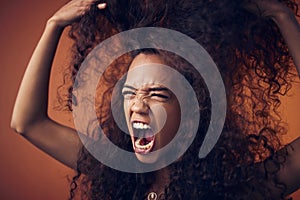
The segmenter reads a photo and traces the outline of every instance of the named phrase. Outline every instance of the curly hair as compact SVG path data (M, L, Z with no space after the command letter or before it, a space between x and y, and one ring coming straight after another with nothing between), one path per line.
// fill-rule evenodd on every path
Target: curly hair
M114 34L134 28L143 27L162 27L178 31L187 35L202 45L209 53L217 65L225 84L227 96L227 112L225 124L221 136L213 150L203 160L196 157L207 129L211 111L209 94L200 74L185 60L169 52L147 49L124 55L114 61L105 72L100 81L97 102L97 113L101 127L111 140L123 149L132 151L130 138L119 129L114 120L111 111L111 97L115 84L127 71L134 56L140 53L151 54L157 54L163 58L167 64L173 67L185 76L196 92L200 107L201 117L197 135L191 146L179 161L170 165L170 183L164 189L163 199L285 199L286 185L280 182L276 176L287 155L287 151L277 154L278 150L283 147L279 138L286 133L285 124L281 118L278 109L280 105L280 96L285 95L291 87L291 82L295 76L293 69L292 59L276 25L272 20L254 14L243 8L247 0L232 1L228 0L212 0L208 1L188 0L141 0L120 1L112 0L107 2L107 8L99 11L95 4L90 10L79 22L73 25L69 35L75 41L73 49L73 65L71 75L73 83L82 62L93 48L98 44ZM145 199L147 190L155 180L149 178L156 172L137 174L121 172L110 168L100 163L83 147L79 155L77 166L77 175L73 177L70 192L70 199L73 199L80 184L82 198L95 199ZM271 181L282 192L279 197L272 197L272 188L264 186L266 180ZM291 0L281 0L296 13L298 9L297 4ZM72 98L70 86L67 104L71 110ZM262 163L263 170L257 166Z

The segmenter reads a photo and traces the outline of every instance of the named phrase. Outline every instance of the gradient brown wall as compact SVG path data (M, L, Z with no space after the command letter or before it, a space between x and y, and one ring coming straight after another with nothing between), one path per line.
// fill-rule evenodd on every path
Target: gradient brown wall
M0 13L0 49L0 63L0 125L0 199L6 200L41 199L45 200L62 199L67 199L69 188L67 178L68 174L72 178L72 171L36 148L11 130L9 126L13 105L21 79L34 48L43 30L47 19L61 6L68 1L62 0L53 0L49 1L33 0L13 0L1 2ZM295 85L294 89L292 93L296 94L292 97L283 99L284 104L283 109L290 124L290 134L285 138L288 142L300 135L300 85ZM57 56L55 60L53 71L53 79L51 83L50 100L50 108L52 107L55 100L55 90L61 83L61 68L67 67L69 54L66 54L70 43L65 36L60 44ZM70 114L50 109L50 114L54 119L67 125L72 126Z
M67 175L72 176L72 171L47 155L42 152L10 129L9 124L13 106L19 85L30 57L43 31L46 21L56 10L67 2L66 0L53 0L49 1L33 0L14 0L10 1L2 1L0 9L0 30L1 36L0 41L1 49L0 58L1 56L0 89L0 150L0 199L7 200L19 200L23 199L34 200L43 199L47 200L64 199L68 199L69 184L67 179ZM58 74L59 67L67 65L67 55L61 52L57 57L55 63L54 73ZM59 115L51 109L50 113L54 118L62 122L68 116L65 114ZM64 40L60 47L61 51L67 51L68 45L65 44L68 42ZM49 103L53 103L54 92L52 90ZM60 83L55 80L52 83L54 89ZM56 79L61 81L61 76Z

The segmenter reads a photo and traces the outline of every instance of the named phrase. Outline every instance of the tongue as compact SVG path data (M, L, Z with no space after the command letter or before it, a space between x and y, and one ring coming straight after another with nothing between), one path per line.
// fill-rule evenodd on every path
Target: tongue
M139 143L141 145L147 145L149 143L148 139L144 138L142 138Z

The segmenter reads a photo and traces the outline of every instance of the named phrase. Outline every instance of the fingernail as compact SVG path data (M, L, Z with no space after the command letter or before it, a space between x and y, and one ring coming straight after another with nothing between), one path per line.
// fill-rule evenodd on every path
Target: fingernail
M99 3L97 7L100 9L104 9L106 7L106 3L101 3L100 5Z

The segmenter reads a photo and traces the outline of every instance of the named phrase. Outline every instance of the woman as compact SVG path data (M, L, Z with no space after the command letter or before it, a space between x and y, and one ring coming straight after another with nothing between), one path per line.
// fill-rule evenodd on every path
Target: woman
M73 178L70 194L73 199L79 180L82 187L82 196L93 199L154 199L158 197L164 199L282 199L300 187L300 164L298 159L300 144L299 138L284 148L278 137L286 132L276 109L280 104L279 95L284 95L290 88L290 82L293 78L292 58L299 70L300 62L300 28L291 10L283 4L274 0L250 1L211 1L207 2L187 1L145 1L119 2L111 1L103 3L93 0L84 1L73 0L60 9L48 21L44 32L33 54L23 79L15 105L11 126L34 144L55 158L78 171L78 175ZM162 169L149 173L136 174L117 171L100 163L84 148L76 131L58 124L47 117L47 90L51 65L62 30L69 24L73 24L70 34L75 41L72 77L74 81L81 64L92 49L98 44L114 34L134 28L151 26L172 29L187 35L205 47L218 66L226 88L227 98L227 115L222 134L213 150L203 159L195 158L207 129L211 112L208 91L200 76L187 61L169 52L155 49L146 49L122 56L113 63L100 81L104 83L100 89L97 113L101 127L110 140L129 151L133 151L140 162L149 162L144 149L161 148L171 141L176 127L168 134L158 133L155 143L161 146L151 145L152 137L137 137L132 128L152 126L146 118L151 110L150 102L163 98L159 102L166 110L170 104L169 115L174 116L172 124L179 122L178 115L178 103L171 92L162 91L150 92L147 83L142 87L133 83L134 78L140 75L130 76L130 72L142 64L160 64L170 66L182 73L195 90L201 114L197 136L187 152L174 163ZM124 114L127 120L138 116L138 120L133 120L132 126L127 125L131 137L126 137L118 127L111 113L110 103L114 85L127 71L129 66L130 71L123 84L124 106ZM297 10L296 4L290 1L284 1L293 11ZM76 96L68 99L68 105L76 103ZM157 79L150 70L145 77ZM127 83L131 83L133 90L124 90ZM150 138L148 142L142 143L143 138ZM162 139L165 134L168 138ZM283 38L288 46L288 51Z

